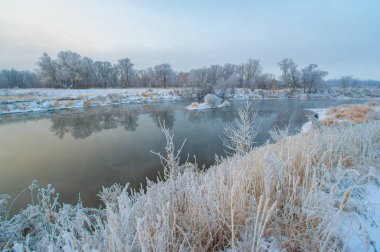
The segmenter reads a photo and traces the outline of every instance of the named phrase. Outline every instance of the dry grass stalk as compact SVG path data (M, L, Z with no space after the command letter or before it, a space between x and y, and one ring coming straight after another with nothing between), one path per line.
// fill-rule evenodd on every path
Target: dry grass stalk
M355 104L346 104L331 108L330 108L327 113L328 116L333 119L343 120L347 120L351 121L355 123L364 123L368 121L368 114L371 110L371 107L367 105Z
M83 102L83 106L89 106L93 105L93 102L90 100L86 100Z

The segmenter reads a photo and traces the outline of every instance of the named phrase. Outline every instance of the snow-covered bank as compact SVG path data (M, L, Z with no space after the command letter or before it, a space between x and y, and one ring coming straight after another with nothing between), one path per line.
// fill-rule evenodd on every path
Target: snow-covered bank
M146 89L141 88L137 89L0 89L0 114L15 113L72 108L117 104L128 103L141 103L148 102L167 101L192 98L191 93L186 89L169 88L167 89Z
M189 88L169 88L165 89L161 88L130 88L126 89L0 89L0 114L15 113L72 108L128 103L137 103L165 101L196 98L198 90ZM225 99L351 99L380 97L380 89L346 89L334 88L323 90L318 93L306 94L301 90L295 90L294 93L291 89L271 90L263 90L257 89L253 91L249 89L237 88L223 95ZM215 90L215 93L220 95L221 90ZM205 109L207 106L200 106L199 109Z
M226 101L214 107L213 107L206 103L199 103L195 102L191 104L186 107L189 110L203 110L215 108L219 108L228 107L230 102Z
M304 93L302 89L298 89L294 90L290 89L268 90L256 89L253 91L249 89L235 89L234 99L284 99L288 98L293 99L360 99L380 97L380 88L346 88L333 87L318 91L315 93Z
M315 109L305 109L312 112L314 112L316 121L320 124L327 126L332 126L340 124L345 122L352 123L364 123L369 121L373 121L380 120L380 103L376 102L370 102L366 104L345 104L335 107ZM301 132L304 133L312 129L312 121L310 120L301 127Z

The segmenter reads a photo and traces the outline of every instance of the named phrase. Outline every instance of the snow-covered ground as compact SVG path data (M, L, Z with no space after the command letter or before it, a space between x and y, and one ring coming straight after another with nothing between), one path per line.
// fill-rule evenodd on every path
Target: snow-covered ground
M366 191L366 202L365 206L367 210L367 214L365 216L361 216L356 214L351 214L347 213L345 220L347 224L344 228L344 232L348 234L349 241L347 245L350 251L373 251L375 252L380 251L380 189L379 185L369 184L365 187ZM380 172L376 175L380 176Z
M177 100L187 98L189 94L186 89L178 89L174 88L162 89L149 89L137 88L135 89L0 89L0 114L12 113L16 113L36 111L72 108L127 103L138 103Z
M364 198L355 203L359 205L363 204L366 210L366 213L353 213L349 211L345 213L341 216L344 225L340 227L348 240L345 248L349 251L373 251L375 252L380 250L380 187L378 183L370 183L360 186L364 191ZM318 109L306 109L313 112L318 116L318 120L322 121L328 118L334 118L339 122L348 121L347 119L336 119L333 113L329 112L332 108L322 108ZM375 113L368 119L372 121L380 120L379 116L380 112L380 104L373 103L371 106L367 105L370 109L370 113ZM375 164L376 168L372 166L372 175L370 176L377 178L377 181L380 182L380 165L378 162ZM301 127L301 133L308 133L312 128L312 122L310 120ZM355 106L364 106L362 105L352 105ZM378 114L373 116L376 112ZM380 160L378 156L377 160Z
M0 89L0 114L15 113L49 110L105 105L127 103L138 103L164 101L196 98L196 91L189 88L133 88L129 89ZM265 90L257 89L253 91L249 89L238 88L232 93L226 94L226 99L325 99L351 99L380 97L380 89L348 89L334 88L324 90L318 93L306 94L301 90L296 90L294 93L291 89L271 90ZM197 109L204 109L208 107L202 105ZM214 91L218 94L218 89Z
M219 104L214 107L211 106L205 102L204 103L200 103L194 102L186 107L189 110L201 110L217 108L221 108L230 106L230 103L227 101L222 102L224 103Z

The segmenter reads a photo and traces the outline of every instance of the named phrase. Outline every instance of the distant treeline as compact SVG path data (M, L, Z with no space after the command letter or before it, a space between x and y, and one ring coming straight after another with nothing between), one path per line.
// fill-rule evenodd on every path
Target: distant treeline
M338 79L331 79L326 81L326 84L329 86L344 87L374 87L372 88L380 87L380 81L372 80L362 80L356 79L351 76L343 76L342 78Z
M318 88L323 87L326 83L324 79L328 73L319 69L316 64L311 64L299 70L293 59L287 58L281 60L278 64L282 74L278 78L270 73L264 73L259 60L255 59L249 59L244 63L238 65L227 63L223 65L214 65L190 70L189 72L180 72L174 71L169 63L165 63L139 70L134 68L133 62L128 58L121 59L115 64L105 61L94 61L88 57L83 57L73 51L60 51L54 60L45 52L39 59L37 63L38 68L34 71L21 71L13 69L8 70L4 69L0 71L0 88L35 88L39 87L50 88L107 88L148 87L192 87L207 90L218 88L231 88L242 87L254 89L275 89L289 87L293 89L302 88L306 92L315 92ZM342 85L352 85L353 77L347 76L342 78ZM355 79L354 84L358 84Z

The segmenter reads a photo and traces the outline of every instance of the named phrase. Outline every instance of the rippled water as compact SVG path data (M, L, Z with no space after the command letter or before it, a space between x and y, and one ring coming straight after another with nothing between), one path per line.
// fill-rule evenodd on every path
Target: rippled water
M74 203L78 200L78 193L86 206L99 206L97 194L103 186L109 186L114 183L129 184L135 189L146 184L146 176L153 181L162 170L158 157L149 151L162 152L165 144L158 120L164 121L174 134L178 146L187 138L182 157L185 160L188 154L191 162L195 154L198 164L208 166L213 164L215 154L223 155L223 147L219 136L223 134L223 127L233 122L238 108L244 102L233 102L229 108L200 111L189 111L184 108L189 102L144 104L133 104L91 108L80 110L64 110L52 112L4 115L0 116L0 194L9 194L14 197L36 179L40 185L52 184L60 194L60 201ZM288 124L291 117L290 127L294 133L307 121L305 108L319 108L356 101L290 100L263 100L251 102L259 114L260 132L257 138L257 146L269 139L268 131L275 125L282 127ZM26 191L16 201L12 210L14 211L23 207L30 201L30 194Z

